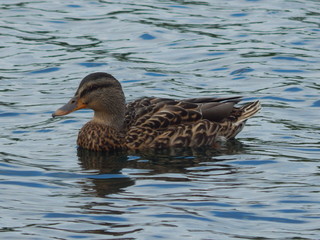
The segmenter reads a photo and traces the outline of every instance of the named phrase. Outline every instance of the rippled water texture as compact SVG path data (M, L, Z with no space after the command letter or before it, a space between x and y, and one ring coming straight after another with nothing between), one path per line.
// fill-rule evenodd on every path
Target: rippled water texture
M0 120L1 124L0 139L0 239L9 239L215 239L320 239L319 148L320 129L319 34L320 1L316 0L279 0L127 1L41 1L3 1L0 6L0 70ZM197 152L146 153L127 155L109 155L77 150L75 142L78 130L93 114L89 111L80 111L62 118L51 119L51 113L72 96L80 80L87 74L96 71L106 71L117 77L122 83L128 100L147 95L178 98L217 95L229 96L244 95L246 100L261 99L263 110L250 120L238 140L222 149Z

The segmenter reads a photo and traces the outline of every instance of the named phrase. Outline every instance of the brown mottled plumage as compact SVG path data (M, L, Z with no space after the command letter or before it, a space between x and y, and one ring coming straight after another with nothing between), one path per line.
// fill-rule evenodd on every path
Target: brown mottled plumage
M240 107L233 106L240 101L242 97L218 98L198 98L179 100L149 97L142 98L130 103L125 104L125 98L120 83L111 75L106 73L98 72L86 76L81 82L73 98L65 105L56 111L52 116L59 116L64 115L82 108L90 108L94 110L94 116L92 120L85 124L79 132L77 143L81 147L92 150L99 151L109 151L125 149L141 149L152 148L161 149L171 147L191 147L214 146L215 143L233 138L242 130L247 119L260 110L260 105L259 101L248 103Z

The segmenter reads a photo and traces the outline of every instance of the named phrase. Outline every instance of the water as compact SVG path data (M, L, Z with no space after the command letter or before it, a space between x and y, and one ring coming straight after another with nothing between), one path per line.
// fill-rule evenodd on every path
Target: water
M129 1L14 1L1 1L0 27L1 50L0 109L1 134L0 143L0 239L243 239L320 239L319 222L320 215L319 172L319 110L320 104L319 85L319 22L320 2L309 0L158 1L154 0L135 2ZM215 95L231 96L242 95L248 100L260 99L264 109L251 120L236 141L224 149L199 152L146 153L123 155L111 155L77 150L75 142L78 130L91 116L91 111L79 111L63 118L51 119L50 114L72 96L80 80L87 74L95 71L106 71L117 77L122 82L128 101L146 95L178 98Z

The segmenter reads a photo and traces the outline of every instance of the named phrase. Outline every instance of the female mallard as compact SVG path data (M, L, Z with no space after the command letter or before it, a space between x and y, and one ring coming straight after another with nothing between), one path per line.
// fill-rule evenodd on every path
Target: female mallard
M163 98L148 97L142 98L130 103L126 104L124 95L121 85L112 75L102 72L98 72L87 75L81 82L73 98L66 104L53 113L53 117L65 115L82 108L89 108L94 111L94 115L93 119L84 125L79 132L77 143L80 147L97 151L108 151L126 149L135 149L179 147L192 147L213 146L216 142L233 138L241 131L247 119L259 111L260 107L259 101L253 102L240 107L233 106L240 101L242 97L218 98L198 98L179 100L175 100Z

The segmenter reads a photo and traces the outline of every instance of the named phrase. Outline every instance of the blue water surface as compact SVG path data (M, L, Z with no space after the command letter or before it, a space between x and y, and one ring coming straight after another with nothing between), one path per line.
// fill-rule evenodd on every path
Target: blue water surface
M0 141L0 239L7 239L196 239L275 239L320 239L319 228L320 209L319 178L320 101L319 94L319 21L320 1L298 0L169 1L90 1L80 0L76 2L48 1L21 1L13 0L0 3L1 50L0 107L1 136ZM206 96L243 96L243 102L261 100L262 110L248 122L236 140L218 149L209 149L178 151L106 154L86 151L76 148L78 129L93 116L91 110L81 110L60 118L51 118L51 114L73 96L82 78L90 72L110 72L121 82L127 101L146 96L173 98L188 98Z

